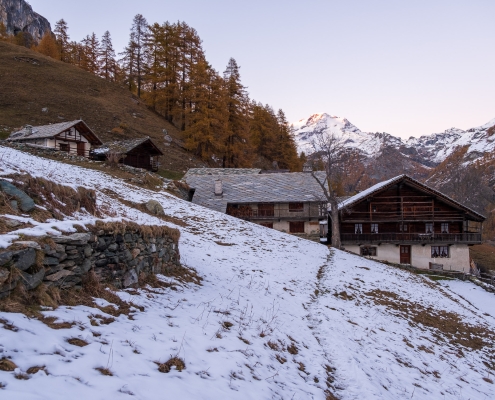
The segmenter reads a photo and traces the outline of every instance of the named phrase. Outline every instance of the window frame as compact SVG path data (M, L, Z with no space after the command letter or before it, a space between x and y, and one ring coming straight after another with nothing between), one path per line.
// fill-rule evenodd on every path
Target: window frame
M426 222L425 225L425 233L429 234L433 234L434 232L434 226L433 222ZM429 232L428 228L431 227L431 229Z
M303 221L289 221L289 233L305 233L305 222ZM298 226L299 227L298 230L294 227ZM302 230L300 230L300 228L302 225Z
M402 232L408 232L408 224L406 223L400 223L399 226L399 231Z
M59 149L60 151L64 151L69 153L70 151L70 143L59 143Z
M450 250L449 246L431 246L431 258L435 259L438 258L450 258ZM437 254L436 256L434 255Z
M376 257L377 255L377 247L375 246L361 246L360 249L360 255L364 257Z
M379 232L378 223L371 223L371 227L370 230L371 234L378 234Z
M447 222L442 222L441 225L441 233L444 234L444 233L446 234L450 233L449 230L449 223Z
M355 226L355 234L363 234L363 229L362 225L364 224L360 223L356 223Z
M289 207L289 212L303 212L304 210L304 203L302 202L289 202L288 209Z

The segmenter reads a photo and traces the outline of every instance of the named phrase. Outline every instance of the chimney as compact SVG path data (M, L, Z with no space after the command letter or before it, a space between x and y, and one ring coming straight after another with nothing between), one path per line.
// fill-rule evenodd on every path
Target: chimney
M27 136L32 134L33 132L33 127L31 125L27 125L26 124L25 129L27 132Z
M222 180L218 179L219 180L215 180L214 188L215 194L215 196L222 196L223 194L223 189Z

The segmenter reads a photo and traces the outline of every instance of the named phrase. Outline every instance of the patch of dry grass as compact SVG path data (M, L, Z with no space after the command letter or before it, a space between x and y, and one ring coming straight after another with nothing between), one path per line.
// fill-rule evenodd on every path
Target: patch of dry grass
M94 369L98 371L103 375L108 376L113 376L113 375L112 371L108 368L99 367L97 368Z
M68 341L67 342L72 345L80 347L84 347L88 345L89 345L89 343L82 339L78 338L70 338L66 340Z
M2 358L1 360L0 358L0 371L12 372L13 371L17 368L17 365L12 361L6 358Z
M160 226L140 225L136 223L128 221L116 222L110 222L96 221L95 225L88 225L88 229L95 234L99 231L104 231L105 233L113 235L131 233L139 233L144 239L153 237L157 238L166 237L170 237L177 244L180 237L180 230L166 226Z
M427 308L418 303L407 300L392 292L376 289L363 294L377 304L384 306L395 315L401 318L408 319L415 324L420 324L426 327L434 330L433 337L440 342L446 341L451 344L464 346L472 350L478 350L488 347L492 347L495 340L495 333L485 326L477 325L473 325L463 321L462 317L455 313L442 310L436 310L430 307Z
M177 371L181 372L182 370L186 368L185 361L181 358L180 358L176 356L171 358L166 362L164 363L155 362L157 363L159 372L165 373L169 373L171 371L172 367L175 367Z

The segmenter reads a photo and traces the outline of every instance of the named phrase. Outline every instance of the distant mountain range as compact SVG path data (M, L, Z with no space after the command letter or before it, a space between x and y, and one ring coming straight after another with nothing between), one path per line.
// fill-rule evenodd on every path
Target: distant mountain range
M317 132L322 132L326 134L333 134L342 138L347 148L354 149L364 156L374 159L393 149L406 159L427 168L434 167L442 162L459 149L468 146L464 158L467 163L478 159L488 153L493 153L495 146L495 118L483 125L465 131L457 128L452 128L442 132L405 140L384 132L380 133L363 132L345 118L337 117L324 113L312 115L308 118L297 121L294 125L296 142L299 151L303 151L307 154L312 152L311 142Z

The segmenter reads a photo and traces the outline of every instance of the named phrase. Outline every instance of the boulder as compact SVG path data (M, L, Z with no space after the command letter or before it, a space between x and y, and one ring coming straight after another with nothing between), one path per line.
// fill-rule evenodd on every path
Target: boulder
M29 212L34 209L35 205L33 199L29 197L26 193L19 189L9 182L4 180L0 180L0 190L9 195L15 197L19 204L20 209L24 212Z
M148 211L151 213L155 215L161 216L165 215L162 205L157 201L155 200L149 200L145 205Z
M138 283L138 276L135 270L133 269L131 269L131 270L125 273L124 276L123 286L126 288L136 284Z
M31 290L36 288L36 287L40 285L43 280L45 274L45 270L41 268L41 270L34 274L28 274L24 272L21 272L21 280L26 288L27 290Z
M27 248L25 249L13 252L13 256L12 258L14 262L14 267L22 271L25 271L35 264L36 260L36 253L35 249L31 248Z

